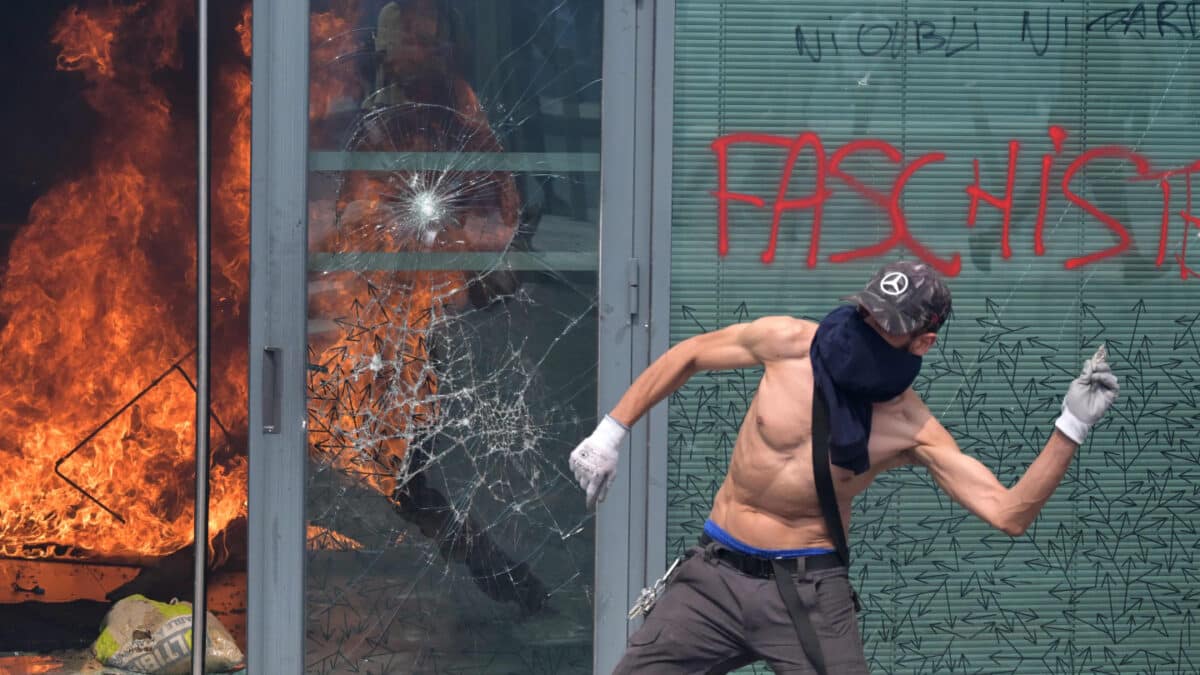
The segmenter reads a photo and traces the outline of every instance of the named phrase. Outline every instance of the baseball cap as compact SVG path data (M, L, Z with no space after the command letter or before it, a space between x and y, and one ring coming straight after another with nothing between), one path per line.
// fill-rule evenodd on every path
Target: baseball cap
M887 333L894 336L909 335L918 330L932 332L937 330L945 321L951 312L951 293L938 273L926 264L910 261L894 261L880 268L861 292L842 298L846 301L853 302L869 311L881 328Z

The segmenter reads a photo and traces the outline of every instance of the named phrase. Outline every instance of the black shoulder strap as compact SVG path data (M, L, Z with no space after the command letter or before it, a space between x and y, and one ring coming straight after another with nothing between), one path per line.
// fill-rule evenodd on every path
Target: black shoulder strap
M814 386L812 420L812 453L814 465L814 479L818 498L827 529L834 543L839 557L847 569L850 564L849 550L832 480L830 467L829 444L830 437L827 406L823 396L818 388Z

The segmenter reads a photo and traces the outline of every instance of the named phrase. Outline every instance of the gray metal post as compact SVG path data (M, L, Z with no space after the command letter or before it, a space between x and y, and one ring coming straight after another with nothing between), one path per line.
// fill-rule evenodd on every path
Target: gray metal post
M631 275L637 275L633 244L635 64L634 41L638 9L626 0L605 0L602 74L600 256L598 405L600 414L610 411L631 380L631 342L635 316L631 302ZM596 576L594 650L594 673L611 673L625 646L628 626L626 615L631 594L630 561L631 540L640 539L640 533L630 531L631 485L634 459L627 448L623 451L617 478L596 516Z
M649 363L651 349L652 311L650 292L658 268L655 256L662 256L652 248L652 201L657 187L654 183L654 94L657 83L654 67L656 3L638 3L632 47L634 70L631 104L633 127L629 141L632 145L633 203L629 225L635 257L638 261L639 275L638 281L639 310L631 326L631 378L640 373ZM631 605L642 588L650 584L661 572L660 557L652 558L650 552L654 544L649 535L649 524L656 514L651 510L652 467L659 457L665 458L664 448L651 442L648 433L654 420L651 414L631 433L630 464L629 536L627 605ZM627 634L640 626L640 622L626 624Z
M210 348L209 342L210 234L210 184L208 56L209 29L207 0L198 0L197 11L198 32L197 207L197 358L196 385L194 530L194 585L192 623L192 675L203 675L205 668L206 640L206 611L208 516L208 495Z
M305 516L303 496L307 462L307 438L305 398L306 353L306 192L309 35L309 4L307 0L254 0L251 195L251 278L249 478L248 662L251 673L266 675L300 674L304 666L304 546Z
M647 360L652 361L670 348L671 300L670 294L673 154L673 99L675 0L658 0L654 5L653 73L651 98L652 152L650 180L651 213L647 236L649 240L648 269L649 340ZM647 584L658 578L666 568L668 553L666 549L668 462L668 406L664 401L649 413L647 423L647 481L646 534Z

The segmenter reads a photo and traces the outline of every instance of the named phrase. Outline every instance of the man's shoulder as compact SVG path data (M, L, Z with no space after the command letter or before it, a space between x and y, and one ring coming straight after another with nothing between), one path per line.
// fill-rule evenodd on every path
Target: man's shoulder
M915 447L924 444L943 442L949 434L937 417L918 393L911 387L895 399L876 406L877 418L883 424L889 427L892 433L904 437Z
M873 407L875 414L880 421L885 420L893 426L906 429L907 433L915 435L920 429L930 422L937 422L936 417L918 393L910 387L897 397L887 401L875 403Z
M769 315L758 318L751 323L772 331L777 331L785 333L814 333L818 325L816 322L787 315Z
M875 404L871 431L872 469L876 474L908 464L917 463L918 456L913 452L921 446L939 438L946 432L918 393L910 387L899 396L889 401Z
M765 360L800 358L807 356L817 325L813 322L786 315L773 315L762 317L751 322L754 338L760 352Z
M893 399L876 405L877 410L881 409L903 417L915 422L922 422L934 417L932 412L918 392L911 387Z

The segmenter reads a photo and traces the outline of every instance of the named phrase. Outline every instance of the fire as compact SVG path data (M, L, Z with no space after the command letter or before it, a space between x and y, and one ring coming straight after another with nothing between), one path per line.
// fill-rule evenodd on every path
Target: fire
M313 525L308 525L306 534L307 550L340 551L362 550L364 547L362 543L351 537L329 529Z
M136 7L110 7L107 12L91 14L84 13L75 7L69 8L58 26L55 42L63 47L57 61L60 70L93 70L97 76L111 76L113 72L111 49L116 36L115 32L122 22Z
M53 672L61 669L62 663L60 659L53 657L28 656L20 664L20 673L5 666L0 666L0 675L34 675Z
M8 383L0 404L0 454L0 555L32 558L98 556L132 560L166 555L192 543L194 457L195 229L194 114L173 111L159 71L181 67L179 29L194 19L192 2L139 2L121 6L73 7L62 15L51 38L60 48L59 69L78 72L86 83L86 98L99 120L90 171L52 187L32 206L28 222L15 238L0 284L0 349ZM234 519L245 515L247 466L243 448L234 447L246 424L246 351L243 309L248 276L249 76L245 63L221 71L214 113L214 139L232 139L214 148L214 410L210 529L214 537Z
M0 402L0 556L140 560L166 555L192 544L195 377L195 121L191 110L175 111L161 83L182 66L179 30L193 21L191 2L132 2L120 7L97 0L95 6L73 7L62 15L51 38L60 48L59 69L79 73L99 123L90 170L54 186L37 201L13 243L0 283L0 349L8 383ZM338 330L312 337L312 361L325 371L311 379L313 453L390 497L409 445L436 414L438 380L426 341L440 317L467 302L473 272L331 272L327 292L311 295L311 310L340 322ZM218 67L213 107L213 415L209 530L213 538L246 514L247 337L250 154L250 76L245 58ZM349 172L336 201L313 205L310 227L313 250L339 253L503 250L515 232L518 206L512 177L498 172ZM420 66L419 57L442 58L420 42L386 67L421 66L429 78L447 78L453 100L417 100L381 111L378 101L357 114L368 122L351 151L501 152L469 87L440 64ZM310 114L314 119L368 99L338 62L361 30L357 2L339 0L329 12L313 14ZM250 8L247 4L234 37L244 57L251 51ZM389 146L370 133L386 129ZM442 90L419 81L417 92Z
M355 79L346 76L346 72L340 69L324 67L336 62L339 58L352 51L348 46L353 40L355 34L353 30L361 13L358 0L334 0L330 9L324 12L314 12L310 18L310 46L311 54L309 119L313 120L325 117L344 101L361 101L363 92L354 83Z

